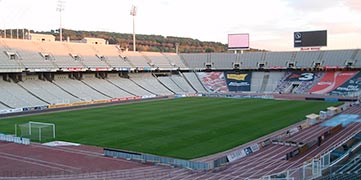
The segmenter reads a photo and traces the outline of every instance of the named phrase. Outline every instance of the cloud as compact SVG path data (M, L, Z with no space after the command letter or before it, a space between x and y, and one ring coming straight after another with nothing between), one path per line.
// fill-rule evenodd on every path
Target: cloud
M328 30L333 34L344 34L355 33L359 33L361 31L361 27L358 26L354 24L348 23L325 23L319 22L321 23L314 23L313 25L317 27L323 27L323 28Z
M361 1L359 0L345 0L344 3L345 5L351 9L358 11L361 11Z
M288 5L290 7L298 11L308 12L312 12L324 10L336 6L342 2L342 0L302 0L286 0L286 2ZM357 0L350 0L353 1L359 1Z

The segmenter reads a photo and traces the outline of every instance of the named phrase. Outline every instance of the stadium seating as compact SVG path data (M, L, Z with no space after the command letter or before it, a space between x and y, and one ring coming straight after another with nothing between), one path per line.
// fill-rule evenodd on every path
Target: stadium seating
M361 52L360 48L357 52L357 54L355 54L355 58L356 62L355 63L355 67L361 67Z
M168 60L169 60L170 64L181 69L188 69L188 67L184 64L179 55L178 55L174 53L163 53L164 57L165 55Z
M277 87L277 83L280 81L283 76L284 73L280 72L270 72L269 74L269 78L267 82L267 86L266 84L264 91L263 92L269 93L274 92L274 91Z
M80 61L88 68L109 68L109 66L104 59L101 59L101 58L95 50L90 46L86 44L76 43L64 43L64 44L70 52L72 55L76 55L78 56Z
M123 89L128 92L130 92L135 95L140 96L150 96L155 95L147 91L140 86L134 83L134 82L127 78L122 78L114 76L112 76L107 79L109 82Z
M270 53L266 53L266 57L265 58L267 66L272 68L273 67L287 67L287 62L293 61L291 60L292 54L292 52L268 52Z
M243 69L257 69L257 63L262 61L263 52L258 52L254 53L245 53L241 55L239 57L242 68Z
M19 62L23 64L25 68L32 69L44 69L48 71L49 71L56 68L56 67L51 60L51 58L46 58L41 56L42 52L38 47L34 45L34 41L29 41L17 40L13 39L15 40L9 40L6 42L7 46L18 53L19 57Z
M321 62L320 58L319 60L320 52L321 51L300 51L302 52L297 52L295 59L296 66L300 68L308 68L313 67L314 64L312 63L317 62Z
M54 63L60 68L64 70L68 68L77 68L81 69L86 67L85 66L81 61L80 59L71 56L71 50L70 50L66 47L64 42L38 42L34 41L35 45L39 47L43 52L48 54L51 58Z
M130 74L130 79L137 84L137 85L142 87L153 94L160 95L170 95L175 94L161 84L158 80L149 74Z
M150 68L149 62L141 53L137 52L123 52L122 55L126 61L127 61L132 64L133 67L144 68Z
M110 45L93 45L89 44L89 45L96 53L97 57L104 61L108 64L113 68L117 70L121 69L122 68L131 68L132 66L119 55L121 55L121 51L116 47L118 46Z
M164 69L171 69L173 67L168 60L163 54L156 52L142 52L143 55L150 60L151 65L155 68Z
M45 59L45 58L41 56L42 51L35 46L34 45L33 41L27 41L11 39L6 41L2 41L2 51L14 52L16 55L16 60L20 67L30 69L39 69L37 70L43 69L43 71L51 71L51 70L56 68L56 67L52 62L50 59ZM5 60L14 61L9 59L9 57L5 57L4 61ZM12 62L8 65L13 64Z
M194 72L187 72L183 73L184 76L192 86L197 92L207 92L207 91L204 87L203 85L199 80L197 76Z
M3 110L10 109L10 107L6 105L4 105L6 104L0 101L0 110Z
M80 101L81 100L67 93L57 86L50 82L45 80L40 80L35 76L27 76L24 81L19 81L21 82L17 83L37 97L49 103L50 104L60 104L71 103Z
M331 51L323 51L326 53L324 53L322 61L324 66L335 66L344 67L347 61L351 60L352 59L352 55L354 52L354 50L343 50L335 51L337 50L333 50Z
M208 61L209 64L211 62L207 60L207 54L201 54L197 53L199 54L180 54L180 56L184 61L189 68L192 69L205 69L205 65Z
M86 68L96 69L96 68L104 70L109 69L122 70L122 68L137 68L141 70L145 68L157 68L164 69L179 68L183 70L192 69L194 70L205 69L207 65L211 65L213 69L233 69L234 63L239 63L242 69L258 69L260 64L264 64L264 68L276 69L283 68L287 68L290 62L295 63L296 68L310 68L314 67L315 63L320 63L321 67L344 67L347 63L351 63L353 67L361 67L360 49L348 50L316 51L272 52L246 52L242 54L224 53L195 53L183 54L148 52L124 52L114 45L99 45L69 42L45 42L24 40L8 39L0 39L0 50L3 52L10 52L15 54L15 59L11 61L6 53L0 54L1 72L18 69L23 69L48 71L61 68L63 70L69 68L88 69Z
M336 171L335 174L339 173L342 174L343 174L360 173L361 175L361 158L360 153L359 155L350 160Z
M265 73L263 72L254 72L253 71L252 76L251 82L254 82L251 85L251 91L254 92L260 92L261 90L261 86L262 88Z
M96 78L94 74L86 74L88 75L84 75L82 80L81 81L88 86L101 94L102 94L108 97L107 99L110 98L117 98L130 97L135 95L130 94L113 84L112 84L105 80Z
M176 94L184 94L183 88L182 90L179 86L179 85L176 84L171 78L167 76L168 77L158 77L158 79L162 84L170 89L170 90Z
M253 71L250 88L250 92L271 93L294 93L299 94L312 93L310 89L317 85L328 72L313 72L315 78L311 81L285 81L290 74L286 69L290 62L295 63L296 68L305 68L309 70L314 67L316 63L320 63L320 67L328 68L343 67L351 63L351 68L361 68L361 49L322 51L266 52L246 52L242 54L224 53L194 53L184 54L149 52L123 52L117 45L107 45L66 42L47 42L11 39L0 39L0 73L9 73L30 72L31 75L23 74L21 80L16 82L1 81L3 91L0 100L0 109L13 108L84 101L97 100L135 96L147 96L181 94L193 94L199 92L229 92L223 72L216 70L233 70L235 64L239 64L241 70L252 70L259 69L262 63L265 69L283 69L283 72L269 71ZM180 69L179 75L175 75L155 78L151 73L131 73L144 70L148 72L158 70L166 71ZM38 72L52 72L54 79L41 79L30 77ZM107 75L97 78L93 74L81 73L88 70L95 71L106 71ZM130 78L123 78L116 74L112 75L111 71L121 71L130 73ZM54 71L81 72L76 78L70 74L62 75ZM360 91L348 93L337 92L339 95L354 96L361 93ZM214 72L199 72L195 73L190 71L210 69ZM12 98L7 97L6 94L13 94ZM332 93L325 90L321 94Z
M344 180L359 180L361 177L361 158L359 153L358 155L354 155L354 157L348 160L342 165L337 165L336 167L332 167L332 169L326 170L325 173L327 173L327 174L315 179L316 180L327 180L331 179Z
M185 77L174 75L169 78L182 89L184 93L191 94L197 93L196 92L191 86L184 78Z
M285 80L289 77L295 74L291 72L286 72L282 74L284 75L283 76L279 81L276 88L275 87L274 92L289 93L299 94L303 94L308 93L311 88L317 83L318 83L321 77L323 77L324 73L320 72L312 73L314 78L312 81L304 81L296 79L294 80Z
M45 102L34 96L28 91L20 86L16 83L12 82L8 82L0 80L0 101L12 108L32 107L39 106L49 105L49 103Z
M222 69L226 70L227 69L233 69L233 64L237 62L237 56L235 54L229 53L211 53L210 55L211 59L211 63L212 63L214 68L217 69L221 70Z
M82 82L78 80L74 79L62 78L55 78L54 83L55 84L60 87L61 87L68 92L81 99L82 100L86 101L99 100L109 99L109 97L93 89Z
M197 92L188 84L188 83L183 77L176 75L171 75L173 76L159 77L158 78L158 79L161 83L167 87L173 92L177 94L193 94Z
M24 67L20 65L18 59L10 59L8 55L5 53L3 53L8 51L9 50L0 45L0 71L3 72L18 72L25 68ZM1 42L2 42L1 38L0 41Z

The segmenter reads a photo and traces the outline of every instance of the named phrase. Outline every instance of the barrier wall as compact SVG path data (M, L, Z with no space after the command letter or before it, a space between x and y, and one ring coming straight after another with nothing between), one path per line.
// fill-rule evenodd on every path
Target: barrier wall
M232 162L236 160L240 159L244 157L260 150L260 147L258 143L255 143L250 146L243 149L237 150L232 152L227 155L227 158L229 162Z
M219 167L220 167L225 164L229 162L227 156L223 156L223 157L217 159L213 161L213 166L214 168Z
M213 164L201 162L195 162L191 161L172 158L146 154L137 153L111 149L105 148L104 149L104 154L105 156L122 158L132 160L138 160L144 162L149 162L169 165L183 168L187 168L195 170L208 170L213 168Z
M209 97L213 97L230 98L247 98L264 99L274 99L274 96L270 95L254 95L238 94L217 94L219 93L215 94L205 94L205 93L198 96Z
M23 108L15 108L17 109L12 109L0 110L0 114L6 114L11 113L22 112L23 110Z
M8 135L0 133L0 141L9 142L15 143L18 144L29 145L30 143L30 139L27 138L17 137L13 135Z

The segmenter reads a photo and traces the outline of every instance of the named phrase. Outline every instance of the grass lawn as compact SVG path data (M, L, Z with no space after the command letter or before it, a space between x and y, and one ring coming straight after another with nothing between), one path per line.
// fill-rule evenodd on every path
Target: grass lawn
M328 102L285 101L275 100L249 99L204 98L181 98L175 99L146 102L89 109L38 115L0 120L0 132L7 133L14 133L14 125L33 121L55 123L57 132L57 140L69 141L84 144L142 152L185 159L191 159L227 150L305 119L305 115L318 112L336 104Z

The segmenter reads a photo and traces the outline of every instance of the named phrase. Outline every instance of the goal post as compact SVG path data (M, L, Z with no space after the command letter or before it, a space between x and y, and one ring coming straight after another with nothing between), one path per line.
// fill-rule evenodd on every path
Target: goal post
M56 128L54 123L49 123L39 122L29 121L28 123L20 124L15 126L15 132L20 134L21 137L31 138L29 139L33 140L41 142L49 140L52 140L56 138ZM17 129L18 127L19 129L19 130Z
M32 125L35 126L40 126L38 125L46 127L48 126L51 126L52 127L53 135L54 140L55 138L55 124L53 123L47 123L37 122L29 121L29 131L31 136L31 133ZM42 127L39 128L39 129L40 130Z

